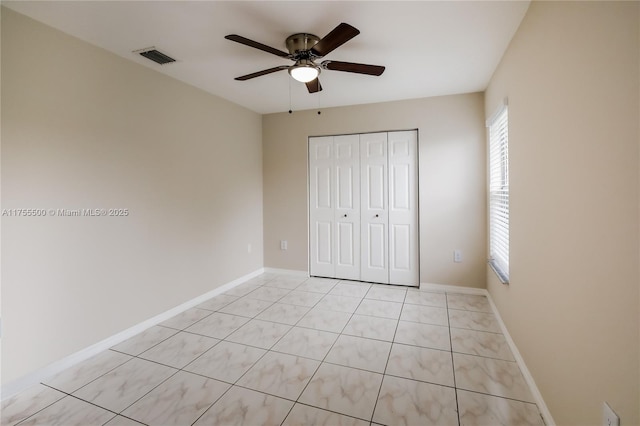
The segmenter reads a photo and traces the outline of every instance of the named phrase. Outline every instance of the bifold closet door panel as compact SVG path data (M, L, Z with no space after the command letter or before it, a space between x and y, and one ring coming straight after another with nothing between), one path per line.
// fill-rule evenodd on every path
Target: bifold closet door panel
M334 236L335 232L334 219L335 196L334 185L334 148L333 137L317 137L309 139L309 194L310 222L309 226L310 238L310 275L316 276L335 277L335 271Z
M359 135L334 136L334 176L336 199L334 213L335 233L334 242L335 264L335 278L359 280L360 276L360 170Z
M360 165L361 189L361 280L370 282L389 283L388 254L388 186L387 133L360 134Z
M414 131L388 132L389 194L389 282L393 284L408 285L419 285L418 227L417 152L417 133Z

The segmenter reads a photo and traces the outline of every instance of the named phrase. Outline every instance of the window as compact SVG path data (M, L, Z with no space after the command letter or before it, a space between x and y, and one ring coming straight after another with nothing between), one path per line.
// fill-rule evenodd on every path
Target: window
M489 122L489 253L490 257L489 263L500 279L505 284L509 282L509 172L508 149L508 109L505 102L504 106L495 114Z

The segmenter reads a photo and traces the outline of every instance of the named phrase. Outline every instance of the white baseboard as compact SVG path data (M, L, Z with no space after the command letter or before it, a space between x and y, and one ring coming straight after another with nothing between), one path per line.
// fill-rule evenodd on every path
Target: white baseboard
M2 386L0 393L0 397L3 401L51 376L71 367L109 348L130 338L139 333L207 300L233 288L264 272L264 267L224 284L210 291L140 323L70 355Z
M492 309L500 326L502 332L525 379L531 391L540 412L542 416L546 426L555 426L556 424L533 378L515 344L509 333L489 292L485 289L485 293Z
M486 289L473 288L439 284L421 283L420 290L428 291L452 293L460 293L486 296L499 324L501 330L526 381L531 391L535 401L546 425L547 426L555 426L555 422L532 376L508 331L490 294Z
M484 289L468 287L441 284L429 283L420 283L419 290L438 292L443 292L458 293L478 295L486 295L487 291Z
M147 329L203 302L245 282L254 277L266 272L286 275L301 276L309 276L307 271L272 268L262 268L223 285L219 287L138 324L73 354L2 386L0 396L3 401L51 376L75 365ZM530 388L536 403L547 426L555 426L555 422L538 389L533 378L508 331L488 291L484 289L429 283L421 283L419 289L427 291L470 294L486 296L494 313L507 342L526 381Z

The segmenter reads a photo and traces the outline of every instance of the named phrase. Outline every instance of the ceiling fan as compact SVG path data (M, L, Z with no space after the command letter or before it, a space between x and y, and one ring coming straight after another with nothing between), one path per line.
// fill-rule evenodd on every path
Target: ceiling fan
M318 64L314 61L325 56L359 34L359 30L349 24L341 23L322 39L312 34L304 33L297 33L290 36L285 41L288 53L235 34L224 36L229 40L273 54L277 56L295 61L294 66L283 65L267 69L235 78L235 80L243 81L287 69L290 75L295 79L306 84L309 93L314 93L323 90L317 76L324 70L331 70L379 76L385 71L385 66L326 60Z

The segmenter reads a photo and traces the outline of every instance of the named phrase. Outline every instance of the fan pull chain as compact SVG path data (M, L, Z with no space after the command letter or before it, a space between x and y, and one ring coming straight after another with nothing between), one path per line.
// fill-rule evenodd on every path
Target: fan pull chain
M321 104L320 99L321 91L319 91L317 92L318 106L318 110L317 114L319 115L321 114L320 107L321 109Z
M287 79L289 83L289 114L292 114L291 99L291 79L287 74Z

